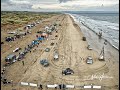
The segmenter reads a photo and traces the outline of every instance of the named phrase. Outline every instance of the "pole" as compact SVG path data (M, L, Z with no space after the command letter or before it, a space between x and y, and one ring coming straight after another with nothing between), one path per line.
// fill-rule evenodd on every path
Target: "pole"
M104 55L104 45L103 48L103 60L105 60Z
M103 47L103 60L105 60L105 54L104 45L107 45L107 40L105 40Z
M11 80L12 86L13 88L13 80Z

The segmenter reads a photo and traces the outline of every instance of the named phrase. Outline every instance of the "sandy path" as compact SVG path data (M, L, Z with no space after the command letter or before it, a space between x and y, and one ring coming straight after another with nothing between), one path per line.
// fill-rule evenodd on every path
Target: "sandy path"
M60 15L62 16L57 16L57 20L54 18L49 21L51 21L54 19L54 22L60 23L62 25L57 28L58 29L58 33L54 32L52 34L49 38L49 40L44 41L38 48L37 46L37 51L33 53L33 52L28 54L26 57L26 63L25 67L22 67L21 63L18 62L13 65L9 68L8 77L12 79L13 79L14 76L14 82L20 82L16 84L18 85L13 87L17 89L18 90L38 90L35 88L20 86L19 85L19 84L21 81L26 82L38 83L42 83L44 89L42 90L54 90L52 89L46 89L45 85L48 84L62 84L60 83L69 84L73 84L79 86L86 84L93 84L98 85L107 86L109 87L105 87L101 90L118 90L113 86L116 85L114 78L112 79L105 79L101 81L97 79L93 80L85 80L85 76L86 76L98 73L105 73L105 75L111 75L107 66L105 62L101 62L96 58L98 58L98 54L94 51L87 50L87 45L88 45L86 41L82 41L83 34L81 32L79 27L74 24L70 16L66 15ZM75 73L73 75L63 76L62 74L62 70L69 67L74 70ZM49 61L50 62L50 66L48 67L44 67L40 64L40 60L44 58L47 58ZM53 54L56 49L58 50L60 57L58 61L54 61L53 58ZM94 63L91 65L86 64L85 59L86 61L87 56L92 56L93 60ZM50 48L50 52L44 52L44 50L47 46L48 47ZM9 90L8 87L3 87L4 89L2 90ZM51 41L52 42L56 43L52 46L50 46ZM20 67L18 68L17 66L16 70L15 68L17 64ZM59 36L55 38L55 35L57 35ZM15 70L13 74L13 69ZM19 74L18 72L19 69ZM73 89L76 90L78 89Z

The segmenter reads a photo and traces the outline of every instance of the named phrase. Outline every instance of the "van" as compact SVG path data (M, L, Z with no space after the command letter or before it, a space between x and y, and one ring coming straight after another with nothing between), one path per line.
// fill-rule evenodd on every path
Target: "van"
M16 60L16 55L10 54L12 55L9 55L5 58L6 64L11 64L15 62Z

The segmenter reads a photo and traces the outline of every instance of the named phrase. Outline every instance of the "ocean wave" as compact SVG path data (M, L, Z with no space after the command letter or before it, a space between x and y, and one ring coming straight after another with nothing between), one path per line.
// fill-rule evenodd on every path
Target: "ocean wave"
M108 41L115 49L119 50L119 24L115 23L113 23L106 21L94 20L89 17L79 15L75 14L69 14L74 20L75 21L78 23L81 23L82 24L90 30L97 34L98 36L98 34L102 29L102 38Z

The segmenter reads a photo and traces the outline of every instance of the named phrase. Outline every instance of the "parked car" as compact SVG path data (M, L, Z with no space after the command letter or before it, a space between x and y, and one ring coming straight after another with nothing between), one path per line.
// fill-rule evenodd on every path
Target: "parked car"
M38 31L36 32L42 34L44 32L40 31Z
M46 48L45 51L45 52L49 52L50 50L50 48Z
M1 42L1 44L4 44L4 42Z
M16 58L18 61L22 60L24 58L25 54L22 52L20 53L19 54Z
M88 50L92 50L91 46L89 44L87 47Z
M99 57L98 59L101 61L104 61L104 56L102 55L100 56Z
M38 40L33 40L32 43L32 45L38 45L39 44Z
M69 75L74 74L74 71L72 70L73 69L67 68L66 69L62 71L62 75Z
M44 59L39 62L45 67L49 66L49 63L47 59Z
M5 58L6 64L11 64L15 62L16 60L16 55L11 54L6 57Z
M88 56L86 60L86 63L89 64L93 64L93 60L91 56Z
M55 44L53 42L49 45L53 46Z
M83 37L83 41L86 41L86 37Z
M54 53L54 60L58 60L59 56L58 53Z
M10 41L14 41L14 37L13 37L7 36L9 37L5 37L5 41L10 42Z

